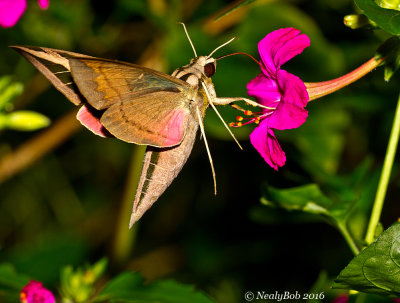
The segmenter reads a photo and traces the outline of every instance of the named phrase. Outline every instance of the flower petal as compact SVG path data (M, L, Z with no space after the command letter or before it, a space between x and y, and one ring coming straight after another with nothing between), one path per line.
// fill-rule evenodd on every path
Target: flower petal
M38 0L39 7L43 10L46 10L49 6L49 0Z
M306 87L303 82L300 78L284 70L278 70L278 82L280 90L282 93L282 101L296 105L300 107L306 107L309 98Z
M247 85L247 90L248 90L247 94L256 98L258 102L266 106L273 107L275 108L281 99L281 94L279 90L277 81L268 78L261 72L257 77L250 81Z
M304 49L310 45L310 40L306 34L300 34L300 31L294 28L283 28L270 33L258 43L258 47L261 58L264 65L270 74L275 75L280 66L295 56L301 53Z
M250 140L252 144L270 166L276 170L285 164L286 158L285 154L281 148L274 134L272 129L268 128L268 124L267 121L262 121L258 127L256 127L250 135Z
M306 120L308 116L308 111L303 108L296 106L296 105L284 102L281 102L275 111L269 116L264 119L268 121L268 126L273 129L278 129L280 130L296 128L303 124Z
M5 28L14 26L18 21L24 12L26 8L27 4L26 0L0 0L0 26L4 27Z
M22 303L39 303L37 302L46 303L55 303L55 298L53 294L48 289L44 288L42 283L37 281L31 280L27 285L23 287L20 294L20 298Z

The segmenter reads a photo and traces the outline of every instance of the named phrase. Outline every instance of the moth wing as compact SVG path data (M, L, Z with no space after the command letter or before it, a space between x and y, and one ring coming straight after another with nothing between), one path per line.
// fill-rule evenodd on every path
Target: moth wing
M110 107L115 104L123 103L136 98L141 95L154 93L160 91L180 93L184 93L193 88L189 84L184 81L157 71L126 62L114 61L104 59L88 58L71 58L69 61L72 76L80 91L87 100L89 104L99 111Z
M140 144L148 144L158 147L172 146L180 143L186 131L188 115L188 99L183 96L191 93L192 87L184 81L157 71L129 63L97 58L77 53L43 47L27 46L10 46L20 53L30 62L62 93L75 105L83 105L78 113L77 117L83 125L96 134L102 136L110 136L107 131L124 141ZM105 131L98 121L98 117L102 117L103 110L107 111L101 121L109 126ZM112 121L112 117L121 116L124 112L129 117L122 117L123 121Z
M188 122L191 116L189 101L183 94L175 92L161 91L151 93L138 96L132 100L114 104L104 112L100 120L101 124L113 135L119 139L127 142L139 144L149 145L157 147L170 147L179 144L184 137L188 126Z
M56 88L58 90L66 96L73 104L78 105L85 103L85 100L79 91L72 78L69 61L70 58L95 58L93 57L76 53L60 50L42 47L30 46L9 46L17 51L22 55L42 73Z

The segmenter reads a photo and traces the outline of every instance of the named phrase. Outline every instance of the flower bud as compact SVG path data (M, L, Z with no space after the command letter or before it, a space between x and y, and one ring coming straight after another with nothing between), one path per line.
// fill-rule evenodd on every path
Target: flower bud
M387 9L400 10L400 0L375 0L376 4L381 7Z
M344 17L344 24L352 29L356 29L367 26L371 26L375 27L375 24L364 15L354 14L350 15L348 15Z
M39 113L31 111L18 111L7 114L0 115L0 129L5 128L24 131L30 131L39 129L47 126L50 124L50 120L45 116Z

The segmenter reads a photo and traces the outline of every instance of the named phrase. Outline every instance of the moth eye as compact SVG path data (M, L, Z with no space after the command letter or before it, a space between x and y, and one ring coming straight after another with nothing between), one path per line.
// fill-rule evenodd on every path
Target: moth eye
M206 76L207 77L212 77L215 73L216 70L215 67L214 63L210 62L211 63L207 63L204 67L204 73Z

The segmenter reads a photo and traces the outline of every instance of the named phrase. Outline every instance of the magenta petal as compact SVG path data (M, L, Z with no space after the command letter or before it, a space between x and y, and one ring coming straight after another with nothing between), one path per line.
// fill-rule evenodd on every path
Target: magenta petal
M303 124L306 120L308 116L308 111L303 108L297 106L293 104L281 102L277 108L272 114L264 120L268 120L268 125L270 128L282 130L296 128Z
M294 104L300 107L304 107L307 105L309 98L306 87L302 80L298 77L284 70L279 70L278 75L278 81L280 89L283 93L282 94L282 101L289 103Z
M278 170L278 167L281 167L285 164L286 158L285 154L281 148L274 134L272 129L268 128L268 122L266 121L260 123L260 125L254 129L250 136L250 140L252 144L270 166L276 170Z
M46 10L49 6L49 0L38 0L39 7L43 10Z
M277 81L265 77L264 73L260 73L257 77L250 81L247 85L247 90L248 90L247 94L250 96L256 97L258 102L266 106L272 107L276 107L281 98L281 94L278 87Z
M349 298L350 297L346 294L342 294L344 295L340 295L334 299L331 303L347 303Z
M263 39L259 42L258 47L261 58L264 65L266 67L270 74L275 74L279 67L292 58L297 55L301 53L304 49L310 45L310 41L307 35L301 34L299 30L292 28L284 28L275 31L269 34Z
M25 285L21 291L20 298L21 296L21 302L26 303L56 303L55 298L53 294L49 290L45 288L41 282L36 281L32 280L26 286Z
M5 27L5 28L14 26L18 21L24 12L26 8L27 5L26 0L0 0L0 26Z

